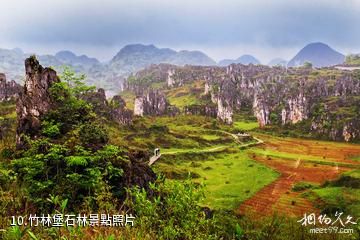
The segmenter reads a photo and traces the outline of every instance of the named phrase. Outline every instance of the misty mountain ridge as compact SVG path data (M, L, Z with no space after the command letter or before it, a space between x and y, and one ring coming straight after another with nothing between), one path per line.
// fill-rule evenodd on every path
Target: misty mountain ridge
M311 43L307 45L303 48L289 61L288 66L290 67L303 65L306 62L310 62L315 67L322 67L331 66L343 63L345 59L344 55L336 51L330 47L326 44L319 42Z
M66 50L56 52L55 57L58 59L70 65L74 65L72 64L79 65L92 66L96 64L100 64L100 61L95 58L91 58L86 55L82 55L78 56L74 53L70 51Z
M245 54L234 60L230 59L226 59L222 60L217 64L220 66L227 66L231 64L242 64L246 65L251 64L258 65L256 64L261 64L260 61L253 56L248 54Z
M73 67L75 71L85 73L89 84L92 84L115 92L122 88L123 79L136 72L152 64L166 63L180 66L187 65L210 66L218 65L221 66L226 66L233 63L250 64L260 64L260 61L253 56L246 54L234 60L230 59L225 59L216 64L216 62L204 53L200 51L192 51L184 50L178 51L168 48L159 48L154 45L134 44L125 45L108 63L102 63L95 58L89 57L85 55L76 55L73 51L63 50L58 52L54 55L38 55L37 57L43 65L50 66L61 72L61 66L68 65ZM345 56L334 50L324 43L311 43L304 47L288 64L289 67L302 65L307 61L312 63L314 67L329 66L344 63ZM20 82L23 80L23 65L25 58L32 54L25 53L19 48L13 49L0 49L0 71L6 74L8 78ZM267 65L274 66L279 65L286 66L286 60L275 58Z
M113 58L110 62L110 65L114 65L119 67L123 67L133 69L138 69L143 68L152 64L166 63L170 64L179 65L216 65L215 61L202 52L198 51L193 51L183 50L178 52L174 50L167 48L157 48L155 45L131 44L122 48Z

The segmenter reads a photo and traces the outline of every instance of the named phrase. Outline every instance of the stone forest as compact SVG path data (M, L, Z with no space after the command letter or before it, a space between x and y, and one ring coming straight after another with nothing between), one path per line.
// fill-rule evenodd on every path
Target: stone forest
M359 232L356 221L360 210L359 186L360 128L360 71L327 67L316 68L311 66L293 67L233 64L226 66L178 66L170 64L153 64L126 77L117 95L106 97L106 90L88 85L85 76L67 67L58 72L50 67L43 67L34 54L24 61L24 84L7 80L5 73L0 73L1 205L1 226L3 239L51 239L55 236L61 236L65 239L198 239L291 239L313 239L310 227L298 222L308 214L333 217L340 212L347 223L346 234L330 233L317 239L357 239ZM98 223L98 228L76 225L62 228L26 226L23 220L15 226L9 225L13 216L38 215L39 222L43 213L67 216L91 212L108 215L119 214L134 217L135 224L107 228Z

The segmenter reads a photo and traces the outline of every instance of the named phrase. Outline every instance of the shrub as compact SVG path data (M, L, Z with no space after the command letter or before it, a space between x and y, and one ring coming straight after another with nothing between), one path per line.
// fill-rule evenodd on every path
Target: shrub
M209 232L210 220L206 219L205 215L198 203L204 198L203 187L194 184L190 179L183 181L165 181L160 179L155 183L150 185L151 189L158 194L155 196L150 196L144 189L134 188L129 191L130 197L128 200L128 205L133 208L137 216L137 227L150 234L155 236L159 239L211 239L216 237Z
M298 192L296 191L301 191L315 187L314 186L314 184L307 182L299 182L295 184L292 188L293 191Z

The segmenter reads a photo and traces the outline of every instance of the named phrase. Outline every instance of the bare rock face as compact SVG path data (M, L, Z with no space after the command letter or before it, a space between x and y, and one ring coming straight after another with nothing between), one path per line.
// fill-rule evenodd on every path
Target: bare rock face
M253 109L255 117L256 117L260 127L264 127L266 125L270 123L270 112L269 108L265 102L264 104L264 99L258 97L260 96L256 95L254 97Z
M321 103L317 106L316 113L311 116L311 128L312 132L316 134L316 136L339 141L359 141L360 137L360 122L359 118L360 108L360 98L357 96L348 96L346 97L329 99L326 101Z
M295 124L308 118L307 107L307 102L305 97L301 92L297 97L288 99L286 102L287 107L283 109L281 114L282 119L282 123L283 125L289 123Z
M155 83L166 88L172 88L199 81L206 81L203 93L204 100L208 101L208 106L217 104L217 118L231 124L233 113L250 110L257 119L260 127L270 124L284 125L288 124L302 127L297 123L304 122L307 129L301 129L312 134L319 134L333 140L358 141L360 138L357 131L359 120L359 111L355 104L360 94L360 74L355 72L343 71L331 67L318 69L304 68L287 68L278 66L272 67L257 65L232 64L226 67L176 66L166 66L159 64L143 70L136 75L138 81L133 81L130 85L134 89L141 88L146 91ZM144 114L146 110L146 96L140 93L135 103L138 116ZM187 108L186 113L190 114L203 112L204 109L194 108ZM330 106L329 110L317 111L325 105ZM347 107L341 102L349 102Z
M89 92L80 97L82 99L89 103L93 106L93 111L98 115L107 117L111 116L109 114L109 105L107 100L106 97L104 89L100 88L95 92Z
M91 92L86 94L81 98L83 99L91 104L95 113L99 116L103 116L110 120L114 121L122 125L127 125L132 122L133 112L126 108L126 102L120 97L122 96L115 95L109 103L106 97L105 92L103 88L99 88L96 92Z
M134 115L141 116L149 115L152 116L166 115L167 114L174 115L175 108L169 104L164 94L157 90L152 90L150 89L145 95L139 96L136 97L134 107Z
M7 82L6 77L7 76L3 73L0 73L0 102L4 101L15 100L21 90L21 86L14 81Z
M35 138L38 136L40 129L40 118L49 111L52 107L53 102L52 101L49 90L52 85L60 81L55 71L50 68L43 68L39 63L35 56L25 59L25 66L26 74L25 83L23 88L19 95L16 108L17 116L17 129L16 144L19 149L23 148L25 143L23 135L25 134L31 138Z
M144 114L144 105L146 104L145 101L145 97L141 96L137 96L135 99L134 108L134 115L139 116L143 116Z
M233 109L229 102L221 98L219 98L217 102L218 103L217 114L217 118L224 122L228 124L232 124L233 120L232 118L233 114Z
M133 116L133 112L130 110L126 108L126 104L125 102L120 96L116 95L112 98L112 99L110 103L111 108L110 112L111 116L112 119L120 124L124 125L128 125L132 122Z
M155 192L149 187L149 183L154 182L157 177L153 170L148 166L147 162L149 158L148 154L142 151L130 150L129 153L129 162L122 167L124 170L123 181L119 182L125 187L129 188L134 186L138 186L141 188L145 188L148 194L152 195Z
M175 84L175 80L173 78L174 73L175 75L175 70L173 69L169 69L167 73L168 74L167 77L167 86L169 87L173 87Z

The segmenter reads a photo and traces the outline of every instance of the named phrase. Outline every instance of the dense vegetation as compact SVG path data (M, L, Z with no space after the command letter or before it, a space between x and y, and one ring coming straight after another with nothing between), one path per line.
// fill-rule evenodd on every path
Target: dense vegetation
M41 137L35 140L28 139L27 149L20 151L14 150L16 119L13 102L0 104L0 151L0 238L5 239L212 239L315 239L313 235L292 218L273 216L260 219L250 216L237 216L233 211L239 204L264 186L276 179L278 173L253 160L251 156L255 153L260 155L261 150L247 151L245 145L255 143L253 138L235 139L232 134L256 129L257 124L250 117L237 115L233 126L227 126L207 117L197 116L188 116L149 118L136 118L131 126L119 126L94 113L92 106L80 97L94 89L83 84L83 78L66 69L62 77L62 82L54 85L51 89L52 98L56 101L56 107L42 118ZM136 215L134 227L111 228L75 227L52 228L40 227L9 227L10 216L23 216L36 213L62 214L96 213L131 213ZM162 160L154 168L159 174L158 178L145 187L138 187L127 184L129 165L135 156L144 156L143 161L157 146L161 146ZM320 239L356 239L356 232L353 236L329 235L316 236ZM184 101L177 99L183 95L174 92L171 101L180 106ZM338 187L335 183L330 183L323 188ZM311 186L306 186L307 191L317 191Z

